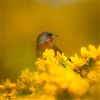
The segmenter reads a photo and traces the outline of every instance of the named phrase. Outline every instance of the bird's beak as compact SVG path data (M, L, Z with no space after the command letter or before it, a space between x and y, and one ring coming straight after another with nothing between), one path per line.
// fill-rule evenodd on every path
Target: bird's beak
M54 35L50 38L55 39L59 37L56 35Z

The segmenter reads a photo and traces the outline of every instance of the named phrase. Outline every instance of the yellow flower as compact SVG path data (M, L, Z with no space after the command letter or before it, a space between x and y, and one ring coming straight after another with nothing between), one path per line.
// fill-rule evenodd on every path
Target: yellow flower
M89 51L84 47L82 47L81 50L81 55L85 58L89 58L90 56Z
M14 88L16 87L16 84L11 82L8 78L4 84L5 87Z
M80 67L86 63L86 60L83 59L78 57L76 53L74 57L71 57L71 62L72 60L71 67L74 69Z
M65 61L67 60L67 57L63 54L65 53L60 54L62 53L57 52L57 54L55 58L59 61L62 59Z
M87 75L88 79L90 79L92 81L98 81L98 79L96 71L91 71L88 73L88 77Z
M8 99L14 100L16 97L15 93L16 95L16 84L11 82L9 79L7 79L4 84L0 85L0 100L8 100L6 99L10 100Z
M8 79L7 78L6 82L0 85L0 100L9 100L9 98L12 100L36 100L56 100L58 99L57 96L60 97L57 95L65 96L64 99L68 100L67 95L72 96L73 99L77 100L77 99L81 100L81 96L82 97L85 99L89 98L90 100L92 97L92 96L100 87L99 82L100 84L100 46L96 49L93 45L89 45L88 49L87 49L84 47L81 48L81 51L82 57L79 57L76 53L75 56L70 58L71 60L70 62L67 57L63 54L65 53L60 54L58 51L56 56L54 52L52 49L46 49L44 53L43 52L43 57L39 58L36 63L37 67L37 69L34 73L28 69L22 71L21 75L17 78L17 83L13 83ZM89 92L91 97L89 97L85 95L86 93L88 94ZM96 88L94 89L91 88L94 86L95 83ZM62 94L64 90L66 92L66 94ZM17 96L16 93L19 93ZM25 94L24 95L24 96L21 95ZM82 77L85 76L84 78Z
M97 71L99 74L100 72L100 60L98 60L98 62L97 60L93 66L96 72Z
M53 95L45 94L40 95L38 98L34 98L34 100L56 100L56 97ZM32 100L33 100L33 99L32 98Z
M93 58L91 59L96 60L99 55L100 58L100 45L97 50L95 47L96 46L90 45L88 46L89 50L88 50L84 47L81 48L81 55L85 58Z
M70 69L66 69L65 73L64 71L62 75L61 73L61 76L57 77L61 79L61 83L60 81L59 86L63 89L67 89L71 81L72 82L76 76L76 74L73 70L69 68Z
M48 93L54 95L56 94L58 86L57 88L56 84L53 84L49 82L48 82L43 86L44 92L45 90L47 94Z
M30 85L29 82L30 84L33 80L33 73L28 69L24 69L26 70L22 71L21 75L18 77L17 81L18 83L22 82L28 84L26 85Z
M0 85L0 90L4 90L5 88L5 86L4 85Z
M82 96L83 95L87 92L89 88L89 84L87 80L83 79L79 76L76 76L78 77L74 77L76 78L69 84L68 91L77 96Z
M97 50L97 54L100 60L100 46L98 46Z
M44 59L40 59L40 57L36 63L37 67L38 65L38 70L42 71L46 71L46 67L45 60Z
M43 54L43 58L51 59L51 61L54 57L55 53L53 49L46 49L44 53Z
M89 45L90 57L94 59L95 61L97 57L97 51L95 47L96 46L90 45Z

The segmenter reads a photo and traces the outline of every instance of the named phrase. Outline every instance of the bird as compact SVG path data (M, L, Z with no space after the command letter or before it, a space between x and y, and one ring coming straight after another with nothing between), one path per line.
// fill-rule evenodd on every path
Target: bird
M58 36L53 34L52 32L44 32L40 33L37 37L36 42L36 53L37 57L42 57L43 52L47 49L53 49L55 53L56 56L57 52L57 51L61 53L62 55L62 51L55 45L54 41Z

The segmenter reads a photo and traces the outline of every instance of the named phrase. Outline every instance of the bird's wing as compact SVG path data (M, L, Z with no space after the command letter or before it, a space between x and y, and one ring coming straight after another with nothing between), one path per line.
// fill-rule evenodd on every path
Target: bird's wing
M62 55L62 52L58 47L54 45L53 48L57 54L57 51L61 53Z

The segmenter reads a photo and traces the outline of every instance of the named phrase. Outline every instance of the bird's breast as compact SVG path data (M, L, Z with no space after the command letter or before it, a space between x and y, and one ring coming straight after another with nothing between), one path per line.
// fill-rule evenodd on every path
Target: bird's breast
M42 43L44 44L38 44L37 47L38 50L44 52L46 48L47 49L52 49L52 46L51 45L47 43Z

